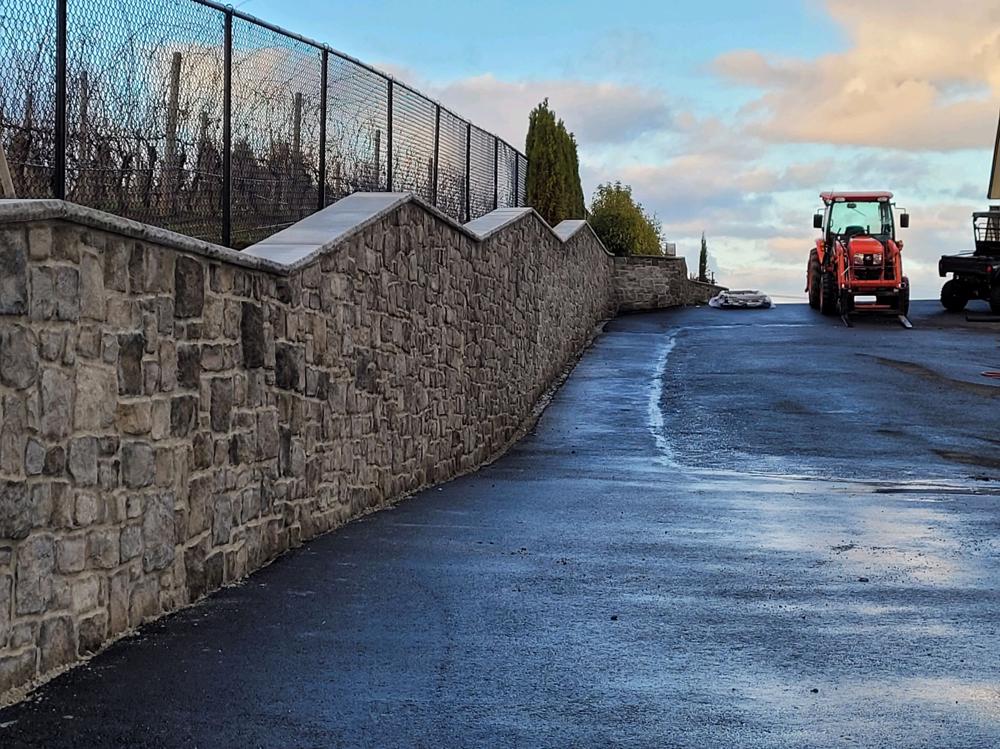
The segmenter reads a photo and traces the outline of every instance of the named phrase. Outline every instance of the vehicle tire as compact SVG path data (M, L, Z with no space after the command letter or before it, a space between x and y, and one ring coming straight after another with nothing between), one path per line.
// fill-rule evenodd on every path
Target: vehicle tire
M956 279L951 279L944 284L941 291L940 300L942 305L948 312L955 313L963 312L969 300L969 296L963 284Z
M814 309L819 309L820 305L820 283L821 271L816 249L810 251L808 267L808 298L810 307Z
M838 314L838 299L839 293L835 276L832 272L824 271L821 275L821 279L820 286L821 290L820 309L822 314L832 316Z
M995 314L1000 314L1000 284L994 283L991 287L989 301L991 311Z

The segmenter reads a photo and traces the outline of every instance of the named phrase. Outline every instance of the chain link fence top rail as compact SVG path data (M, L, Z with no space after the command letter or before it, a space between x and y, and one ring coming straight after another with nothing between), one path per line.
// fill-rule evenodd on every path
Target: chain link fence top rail
M0 0L0 134L19 197L58 197L196 237L237 247L245 247L356 191L411 191L459 221L470 221L496 208L525 204L527 159L506 143L390 77L332 49L207 0Z

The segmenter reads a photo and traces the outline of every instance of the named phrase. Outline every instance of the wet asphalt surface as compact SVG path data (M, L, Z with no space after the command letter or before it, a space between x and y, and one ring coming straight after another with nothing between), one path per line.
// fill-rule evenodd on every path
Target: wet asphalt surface
M925 302L914 307L912 332L891 322L863 321L850 330L799 305L746 313L696 309L619 318L608 325L528 437L493 465L316 540L231 589L153 625L44 687L25 703L0 712L0 746L281 747L996 747L1000 736L1000 386L979 373L1000 367L1000 324L967 324Z

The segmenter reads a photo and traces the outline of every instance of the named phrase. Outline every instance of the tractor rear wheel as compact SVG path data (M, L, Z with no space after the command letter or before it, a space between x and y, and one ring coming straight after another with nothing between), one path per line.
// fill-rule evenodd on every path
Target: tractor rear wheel
M832 272L824 271L821 275L820 290L821 288L820 309L822 314L832 316L838 314L838 299L839 295L835 276Z
M1000 284L995 284L991 286L990 293L989 302L991 310L994 314L1000 314Z
M903 277L901 287L898 298L898 314L904 316L908 316L910 303L910 291L909 282L907 277Z
M956 279L951 279L944 284L941 291L940 300L943 307L949 312L958 313L964 310L969 300L968 294L962 283Z
M810 307L814 309L819 309L821 293L820 285L821 281L821 270L816 251L815 249L810 252L808 270L808 298Z

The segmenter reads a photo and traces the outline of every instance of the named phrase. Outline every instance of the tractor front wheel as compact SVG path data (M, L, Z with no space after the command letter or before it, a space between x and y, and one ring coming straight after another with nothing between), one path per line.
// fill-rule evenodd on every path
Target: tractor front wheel
M816 309L820 309L821 290L820 286L821 282L821 270L817 255L816 250L811 250L808 269L808 298L810 307Z
M941 291L940 300L942 305L948 312L955 313L963 312L969 300L969 296L963 284L956 279L951 279L944 284Z
M823 315L832 316L838 314L838 300L839 294L835 274L825 270L821 275L820 287L821 291L820 296L820 310Z
M910 303L910 291L909 282L907 277L903 277L901 287L898 298L898 314L904 316L908 316Z

